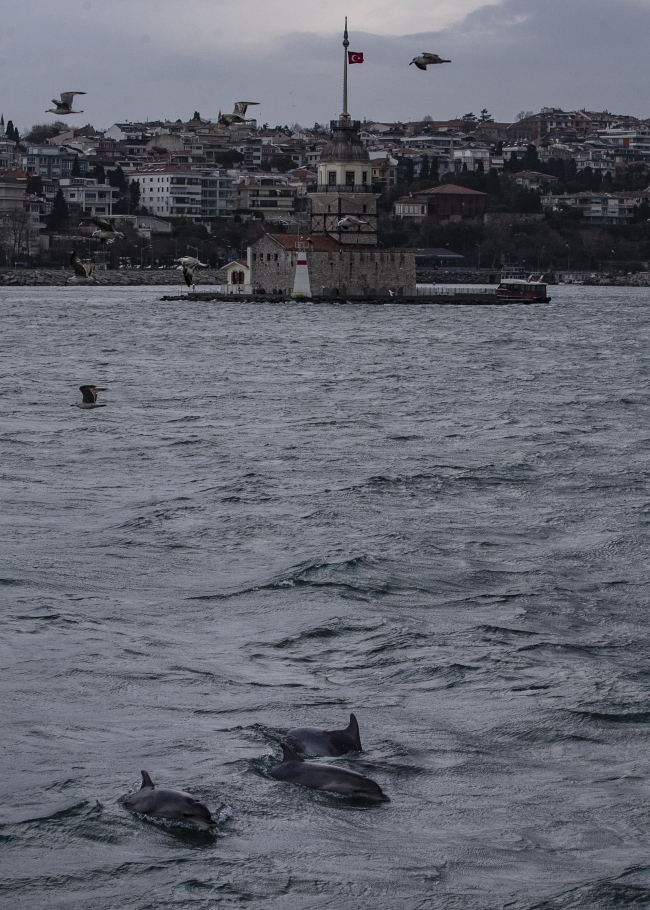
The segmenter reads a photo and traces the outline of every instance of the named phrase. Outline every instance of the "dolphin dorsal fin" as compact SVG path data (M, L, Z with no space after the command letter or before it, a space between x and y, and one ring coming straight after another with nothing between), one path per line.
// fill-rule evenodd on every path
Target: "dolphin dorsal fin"
M284 742L280 744L283 751L283 762L294 761L303 762L304 760L291 746Z
M154 788L154 784L150 776L147 771L143 770L141 772L142 778L142 782L141 789L147 787Z
M360 740L360 735L358 722L355 715L351 712L350 717L350 721L346 731L347 735L354 741L357 746L359 751L363 751Z

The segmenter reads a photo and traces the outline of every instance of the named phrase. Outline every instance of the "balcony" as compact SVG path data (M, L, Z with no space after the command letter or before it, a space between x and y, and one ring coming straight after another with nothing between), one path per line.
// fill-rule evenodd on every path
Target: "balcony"
M306 187L309 194L320 193L381 193L381 187L376 184L349 185L345 184L340 185L320 184L310 184Z

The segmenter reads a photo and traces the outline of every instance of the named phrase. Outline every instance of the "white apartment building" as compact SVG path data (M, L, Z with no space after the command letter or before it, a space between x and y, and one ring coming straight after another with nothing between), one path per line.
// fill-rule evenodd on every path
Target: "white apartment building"
M185 217L196 220L227 216L231 214L235 204L232 186L235 178L225 170L193 170L172 165L152 165L146 168L134 171L129 177L140 185L140 206L146 208L148 213L163 218Z
M58 187L51 184L44 187L47 198L51 201L48 191L55 191L60 188L68 205L79 206L82 211L90 215L107 216L113 216L113 205L119 193L118 189L106 184L99 184L95 178L71 177L59 179Z

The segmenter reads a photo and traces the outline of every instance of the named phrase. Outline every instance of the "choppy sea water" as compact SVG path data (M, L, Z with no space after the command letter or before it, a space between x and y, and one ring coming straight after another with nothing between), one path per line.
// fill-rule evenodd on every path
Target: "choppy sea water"
M8 908L178 910L211 908L389 910L468 910L638 907L650 904L649 803L650 684L648 590L650 411L649 291L553 287L553 304L540 307L367 307L160 302L162 288L0 290L0 667L0 903ZM352 709L359 719L364 753L334 761L377 779L393 801L371 806L269 780L283 732L295 725L344 726ZM221 818L218 836L129 816L116 799L137 784L142 767L161 785L183 788L203 799ZM108 386L103 410L83 411L70 407L83 381Z

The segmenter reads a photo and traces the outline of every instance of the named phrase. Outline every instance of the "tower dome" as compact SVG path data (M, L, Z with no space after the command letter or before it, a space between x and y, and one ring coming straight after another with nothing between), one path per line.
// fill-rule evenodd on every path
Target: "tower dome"
M320 162L337 162L344 163L369 162L370 158L367 150L359 135L359 121L352 121L349 115L342 115L339 120L331 122L331 137L329 141L324 147L321 154Z

